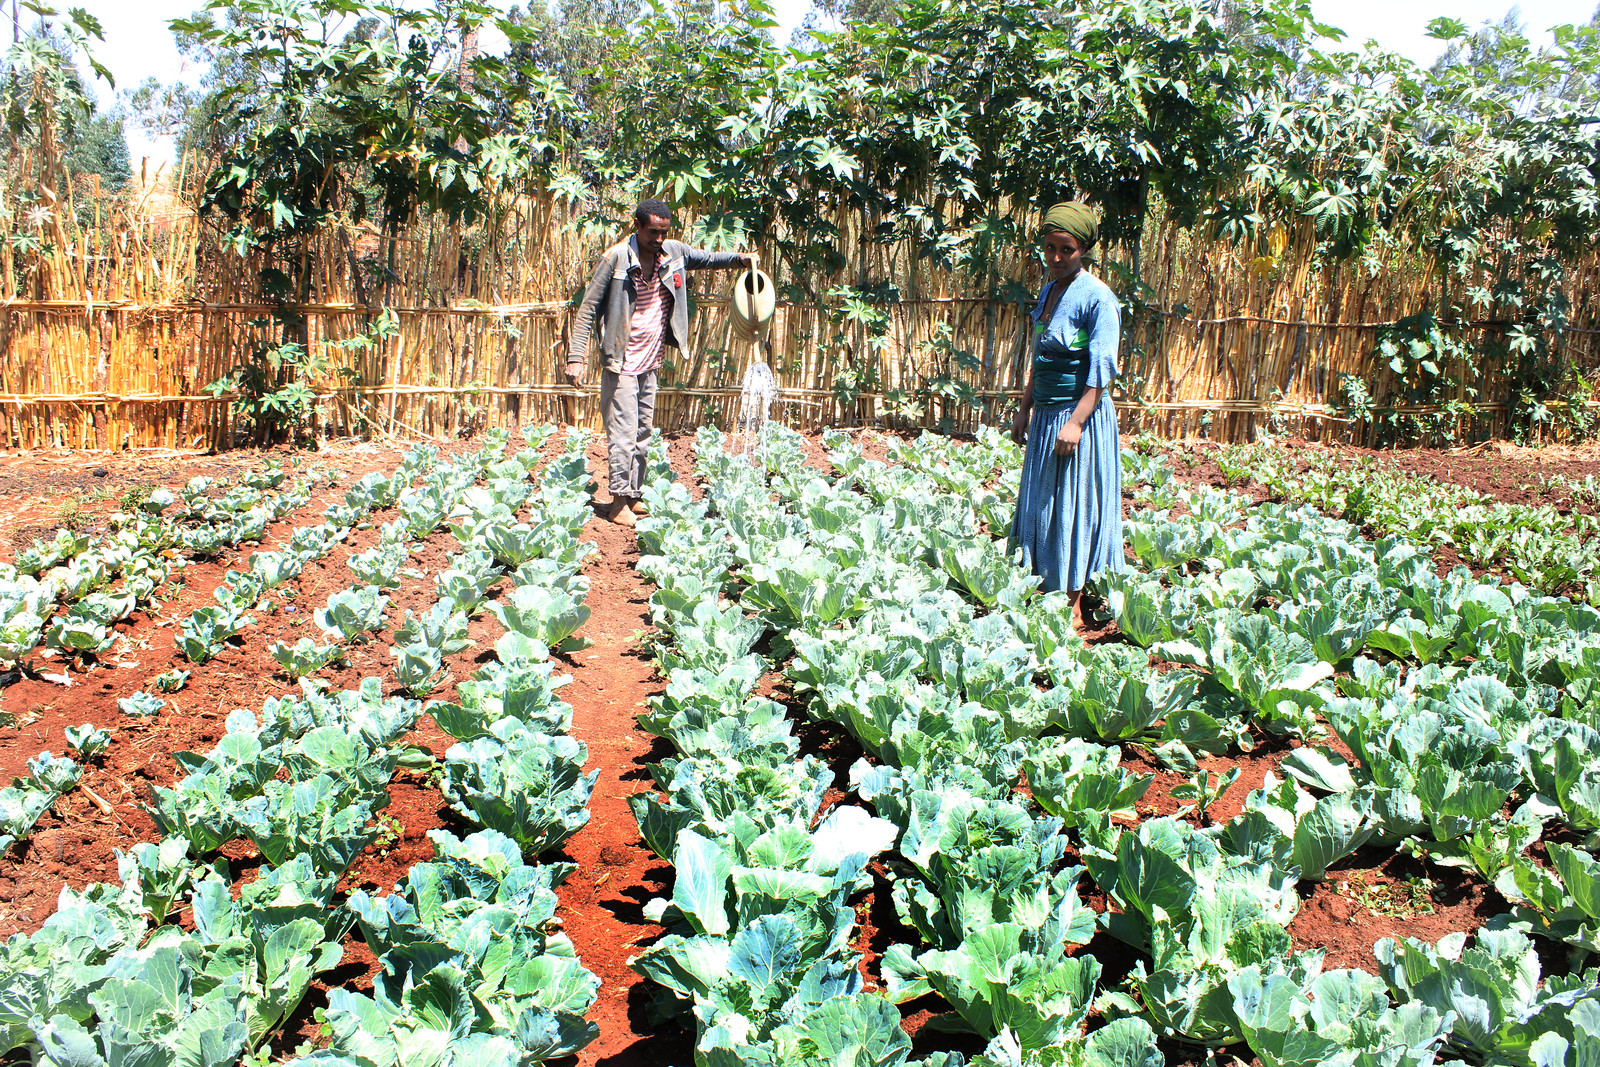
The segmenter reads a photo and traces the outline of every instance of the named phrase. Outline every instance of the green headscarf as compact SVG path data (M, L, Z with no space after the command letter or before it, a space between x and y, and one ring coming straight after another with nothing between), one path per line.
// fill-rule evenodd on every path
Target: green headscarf
M1056 203L1045 212L1040 229L1041 234L1052 232L1064 232L1076 238L1085 252L1092 248L1098 241L1098 219L1094 211L1085 203L1078 201Z

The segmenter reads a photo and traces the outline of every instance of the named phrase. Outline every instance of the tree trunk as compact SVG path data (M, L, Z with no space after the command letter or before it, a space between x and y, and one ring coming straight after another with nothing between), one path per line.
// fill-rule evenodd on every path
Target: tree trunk
M473 82L473 75L470 64L479 55L479 25L474 23L463 31L461 50L456 73L458 87L464 91L471 90ZM455 150L465 153L468 147L465 138L459 136L454 143Z

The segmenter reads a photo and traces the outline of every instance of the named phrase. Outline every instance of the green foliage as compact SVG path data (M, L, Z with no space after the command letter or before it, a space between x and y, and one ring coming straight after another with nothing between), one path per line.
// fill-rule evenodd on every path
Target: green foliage
M241 615L238 609L217 606L198 609L181 622L174 643L192 663L203 663L217 655L227 647L227 641L253 622L250 617Z
M214 50L235 50L247 61L279 73L261 112L243 112L252 130L247 144L210 175L204 206L223 213L233 225L232 240L241 249L315 232L337 213L376 218L391 232L423 206L469 222L484 212L490 187L520 177L526 160L543 158L534 109L564 107L565 93L545 79L519 91L505 63L485 56L472 57L470 78L450 62L449 45L461 31L491 22L515 41L527 39L528 30L479 3L421 10L383 9L388 24L378 32L358 30L329 45L324 29L351 12L348 5L330 0L298 0L288 5L255 0L243 4L213 4L212 11L236 10L235 21L177 20L173 28L192 33ZM519 93L510 102L524 107L516 133L505 133L494 120L507 92ZM270 36L257 32L262 24L272 27Z
M96 177L107 193L119 193L132 177L131 158L125 134L123 117L117 114L93 116L86 121L76 133L63 159L64 167L76 178Z
M366 634L382 629L388 618L383 612L390 599L381 595L378 587L371 585L359 585L331 594L325 606L314 614L315 623L330 637L347 642L361 642L367 640Z
M40 5L29 8L40 19L32 30L6 50L7 86L3 121L13 140L25 133L36 135L72 134L76 123L86 119L94 112L94 101L74 61L80 53L97 76L113 84L110 73L89 51L90 38L104 40L100 22L81 7L69 9L64 20L54 21L59 15L54 9Z
M598 1028L582 1018L595 999L600 981L580 964L566 935L553 928L557 902L553 890L574 870L571 864L524 865L516 843L491 829L461 839L437 830L430 832L437 860L414 865L392 897L370 898L364 889L352 894L349 906L392 980L374 984L372 998L342 989L331 989L326 1017L332 1037L330 1051L358 1060L380 1055L383 1062L402 1062L419 1041L454 1050L453 1063L537 1063L569 1057L598 1036Z
M458 225L468 249L492 248L508 203L529 192L554 195L583 236L615 235L618 219L640 194L663 194L693 213L688 238L716 248L761 242L787 296L809 302L833 294L828 323L800 341L827 356L842 400L880 389L871 355L890 338L889 307L918 263L955 271L966 292L1014 300L1032 259L1031 220L1040 204L1071 195L1096 201L1104 211L1105 271L1137 314L1151 299L1138 247L1147 228L1176 222L1273 272L1290 255L1320 267L1424 269L1425 310L1376 340L1370 371L1344 382L1345 406L1383 439L1476 434L1489 424L1490 404L1509 403L1518 433L1586 432L1594 417L1568 400L1582 386L1563 345L1569 268L1591 242L1598 133L1587 117L1600 90L1600 27L1557 27L1553 46L1536 49L1514 19L1474 32L1452 19L1434 23L1447 55L1429 72L1379 49L1348 50L1294 0L1113 0L829 0L822 10L843 20L834 32L812 23L789 50L772 41L770 4L654 3L637 13L617 0L569 0L506 15L482 0L413 8L346 0L220 0L173 26L185 54L212 67L200 92L147 83L128 98L140 121L217 161L206 178L204 209L220 217L231 247L260 255L262 291L279 312L259 329L244 367L224 384L261 438L281 435L306 414L314 347L294 308L310 299L328 226L370 220L381 235L377 251L348 251L360 305L386 306L399 228L428 218ZM8 124L22 132L83 86L65 61L96 28L87 17L53 20L51 41L19 42L9 62L21 77ZM961 383L1000 354L999 343L970 354L933 339L881 413L894 423L936 422L974 399ZM120 166L91 130L74 147L107 176ZM50 235L18 226L12 240L37 251ZM503 55L478 47L489 34L509 39ZM1441 415L1415 416L1415 404L1446 406ZM34 203L7 204L19 220Z
M88 722L75 727L69 726L63 728L63 732L68 745L77 752L79 760L89 760L102 753L111 743L111 735L109 731L97 728Z
M1120 614L1160 647L1081 642L1054 624L1064 607L1058 594L1026 596L1015 609L979 591L1001 587L999 564L951 568L946 554L974 532L983 491L1014 500L1015 485L993 471L1017 460L982 437L962 454L925 439L870 461L841 433L824 438L837 477L791 473L793 434L769 427L760 468L728 455L722 433L702 429L696 442L705 500L654 486L645 573L655 582L656 663L669 680L638 724L680 750L649 769L657 787L629 798L646 844L675 867L672 895L645 908L670 930L632 964L692 1007L705 1060L730 1066L813 1061L800 1036L849 1019L850 1043L889 1064L905 1060L871 1003L853 1002L863 965L851 916L836 909L848 872L892 844L880 872L909 944L890 944L876 961L887 999L903 1003L937 991L954 1010L937 1027L971 1029L990 1041L975 1065L1159 1064L1173 1045L1222 1047L1243 1041L1263 1064L1577 1063L1596 1050L1595 976L1585 954L1600 951L1599 771L1597 612L1458 570L1441 578L1425 552L1304 508L1184 489L1185 513L1134 512L1128 528L1143 571L1116 585ZM1476 936L1378 942L1379 975L1325 969L1321 949L1298 950L1289 928L1316 879L1370 907L1371 853L1397 845L1413 856L1481 873L1513 907ZM834 773L801 749L781 705L752 694L768 665L751 647L771 652L808 716L842 726L862 751L845 793L812 832ZM1208 818L1262 767L1242 760L1218 774L1199 767L1193 748L1237 758L1267 731L1318 729L1330 725L1342 747L1290 746L1230 819ZM1128 745L1191 778L1161 795L1195 804L1162 818L1135 809L1153 777L1121 769ZM1104 987L1092 953L1073 952L1099 929L1133 946L1136 957L1120 985ZM1402 881L1394 915L1405 923L1426 909L1431 872ZM814 863L828 825L838 823L851 862L825 872ZM1382 663L1357 654L1374 618L1396 642ZM1092 910L1078 892L1085 871L1106 903ZM1108 1025L1082 1033L1088 1004Z
M152 681L156 688L164 692L177 692L183 688L191 672L174 668L155 676Z
M27 762L29 777L14 777L12 785L0 790L0 854L27 835L40 816L52 807L57 798L77 784L82 772L78 764L70 758L56 757L46 750Z
M318 646L309 638L302 638L292 646L279 641L268 645L268 652L293 682L307 675L314 674L328 664L342 658L345 652L343 646L333 643Z

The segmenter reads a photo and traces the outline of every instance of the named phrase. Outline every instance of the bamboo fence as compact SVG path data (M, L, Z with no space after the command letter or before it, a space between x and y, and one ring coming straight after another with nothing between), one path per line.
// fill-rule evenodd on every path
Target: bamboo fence
M0 268L14 281L0 317L0 448L226 448L236 440L227 398L202 391L249 355L271 310L254 289L257 264L225 251L214 229L176 196L145 193L80 226L71 199L32 220L38 246L0 242ZM324 372L314 381L316 429L329 433L388 433L443 438L495 426L550 420L598 424L597 393L561 383L574 300L603 241L579 239L550 201L522 198L476 227L418 226L393 238L344 225L319 236L311 254L316 271L310 302L297 306ZM1202 242L1192 232L1170 226L1146 234L1140 273L1154 295L1128 321L1117 397L1125 428L1241 441L1267 425L1325 439L1363 441L1366 427L1335 410L1342 379L1353 375L1392 410L1503 430L1510 400L1492 366L1458 368L1471 413L1405 406L1392 373L1375 353L1379 329L1428 305L1432 271L1416 256L1393 252L1377 263L1323 268L1308 234L1282 236L1269 255L1251 255ZM955 278L922 267L907 248L874 246L846 221L841 239L857 250L851 268L823 286L804 278L791 291L818 293L843 280L894 279L899 289L879 336L842 318L840 301L821 295L781 301L766 345L735 342L722 296L729 279L701 274L688 344L670 357L661 379L656 424L668 430L733 419L744 372L758 358L770 364L784 394L777 415L800 427L910 421L962 431L1003 418L1025 376L1026 307L973 297ZM1600 258L1591 256L1570 271L1571 322L1560 343L1588 374L1600 368L1595 292L1600 291ZM919 419L900 402L946 372L970 386L965 402L932 399ZM350 345L387 307L399 330L373 346ZM949 372L937 355L953 347L972 354L977 370ZM1491 322L1458 324L1468 340L1492 341L1500 327ZM1036 287L1036 269L1018 263L1014 276ZM867 386L859 391L834 387L843 372Z

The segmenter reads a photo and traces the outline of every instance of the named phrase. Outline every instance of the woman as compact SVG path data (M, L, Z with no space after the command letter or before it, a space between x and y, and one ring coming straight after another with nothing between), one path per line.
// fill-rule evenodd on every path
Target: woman
M1120 451L1116 414L1109 390L1116 373L1121 321L1117 299L1107 285L1083 267L1098 238L1098 219L1082 202L1056 203L1046 212L1042 227L1043 255L1049 278L1034 310L1035 346L1029 377L1013 426L1012 440L1026 448L1011 541L1046 589L1068 591L1075 625L1083 626L1080 596L1086 582L1104 570L1124 569Z

